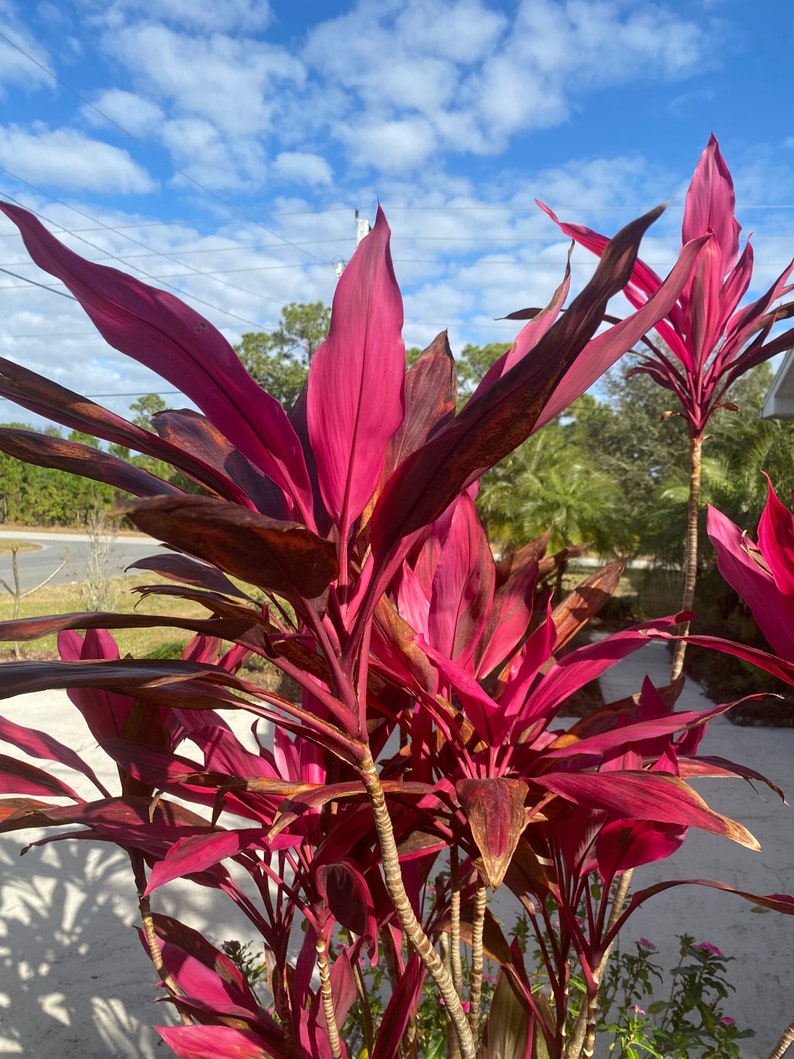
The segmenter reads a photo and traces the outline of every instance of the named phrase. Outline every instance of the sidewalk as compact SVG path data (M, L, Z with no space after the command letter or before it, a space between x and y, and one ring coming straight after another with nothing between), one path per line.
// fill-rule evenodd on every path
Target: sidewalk
M668 967L677 953L677 935L692 934L696 942L709 941L736 961L729 964L729 979L737 991L724 1002L724 1010L743 1028L753 1028L757 1036L741 1043L743 1059L765 1059L794 1015L794 976L792 972L794 918L759 909L737 896L698 886L676 887L651 899L628 923L622 937L629 943L644 936L655 944ZM718 836L692 830L683 847L667 860L635 870L633 891L666 879L712 878L755 894L794 893L794 813L768 787L739 780L700 780L693 784L712 808L744 824L762 844L757 854ZM735 726L724 716L711 721L698 753L748 765L777 784L794 802L794 730ZM636 692L646 674L659 687L669 682L670 654L661 642L652 642L607 672L600 680L605 701L614 701ZM682 711L706 709L712 704L695 683L688 679L675 708Z
M38 1059L52 1053L64 1059L162 1059L165 1049L150 1024L169 1021L169 1007L155 1004L154 973L131 927L137 920L136 900L124 856L115 847L73 840L32 849L20 860L19 848L40 836L18 832L0 837L0 1054ZM623 936L628 944L642 936L651 940L668 963L677 950L676 935L686 932L736 958L729 966L736 992L724 1007L741 1027L754 1027L758 1036L743 1044L743 1059L765 1059L782 1030L794 1016L794 985L791 974L794 920L771 912L759 913L738 897L699 887L676 887L657 897L631 919ZM634 890L666 878L714 878L755 893L794 892L794 816L765 786L756 791L744 781L699 781L698 789L712 807L745 824L762 843L762 852L754 853L715 836L692 831L684 847L667 861L636 870ZM721 717L711 723L701 753L742 761L794 793L794 730L737 728ZM81 725L62 691L0 701L0 712L17 722L41 728L65 742L83 742L74 748L96 766L102 780L114 791L118 785L112 770ZM245 920L235 921L228 902L211 892L173 885L157 899L157 910L182 915L218 943L230 936L244 940L250 936ZM617 666L601 680L607 702L637 692L646 673L660 686L666 684L670 659L662 644L652 642ZM710 704L690 681L677 705L679 709L704 709Z

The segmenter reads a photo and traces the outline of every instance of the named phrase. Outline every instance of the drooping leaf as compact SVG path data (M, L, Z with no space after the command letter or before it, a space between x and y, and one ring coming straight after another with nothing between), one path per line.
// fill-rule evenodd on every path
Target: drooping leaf
M53 775L32 764L4 754L0 754L0 794L55 795L72 799L76 801L83 801L80 797L70 786Z
M72 391L4 358L0 358L0 394L43 417L51 419L69 428L151 456L179 470L186 476L211 492L243 505L251 504L244 492L224 475L175 446Z
M221 476L230 479L245 497L249 498L256 509L272 518L286 519L290 516L283 491L227 439L209 420L189 408L177 411L163 411L153 416L153 425L159 436L175 448L191 455L205 465L212 468Z
M230 345L215 327L171 294L150 286L115 269L87 261L64 246L27 210L2 202L0 208L18 227L30 255L39 267L60 279L78 300L107 343L160 374L193 401L234 445L267 473L301 505L304 515L311 516L310 488L299 440L280 404L262 390L248 374Z
M760 850L758 842L742 825L711 810L700 796L687 784L675 776L644 771L634 772L629 771L621 772L610 771L598 773L546 773L532 778L543 788L577 803L607 810L622 817L697 828L725 836L751 849Z
M219 636L230 640L242 635L257 622L254 614L248 621L244 617L215 619L185 618L163 615L123 614L112 612L89 612L16 619L0 623L0 641L29 641L66 630L112 629L166 627L188 630L210 636Z
M182 495L181 489L141 468L126 462L100 449L64 439L21 429L1 427L0 432L0 450L20 460L40 466L49 467L94 480L108 483L119 489L137 496Z
M254 1031L218 1025L185 1025L181 1026L155 1026L157 1031L172 1051L182 1059L290 1059L285 1046L279 1047L271 1040L264 1041L262 1036Z
M107 792L97 778L93 769L71 748L65 745L47 733L20 725L4 717L0 717L0 739L12 744L15 748L31 756L59 762L83 774L103 793Z
M321 595L338 572L334 543L321 539L301 524L270 519L255 512L207 497L185 496L178 499L162 498L125 505L123 511L138 528L174 547L216 565L223 571L264 589L291 597L313 598Z
M244 592L225 576L215 567L176 553L168 553L154 555L131 563L126 570L141 569L154 572L171 580L208 589L215 592L243 599L247 598Z

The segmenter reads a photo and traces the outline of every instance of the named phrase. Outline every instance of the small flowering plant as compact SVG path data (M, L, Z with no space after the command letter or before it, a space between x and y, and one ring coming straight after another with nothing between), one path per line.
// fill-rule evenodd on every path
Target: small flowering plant
M729 707L672 713L675 690L651 686L568 727L561 719L568 696L676 622L675 615L569 651L570 642L618 583L620 563L597 572L564 600L551 599L542 574L556 563L539 540L495 561L473 502L479 476L580 393L674 307L710 234L688 241L671 273L631 316L598 334L607 303L632 277L640 239L658 210L630 224L605 247L593 278L564 311L569 272L546 308L532 318L467 402L457 410L454 361L442 334L406 372L401 297L392 266L389 229L383 212L340 278L327 339L314 355L306 390L289 414L253 381L219 331L176 298L65 249L29 212L2 204L36 263L66 285L110 344L169 379L199 408L164 412L149 432L11 361L0 361L0 395L76 430L167 462L190 483L185 489L95 447L14 428L0 429L0 447L21 458L107 481L131 496L119 510L168 549L141 563L140 612L53 615L4 623L0 635L18 642L57 632L61 660L6 663L0 671L0 696L63 687L97 743L117 766L118 788L108 791L78 754L38 729L0 718L0 739L14 751L0 757L0 830L40 828L42 844L71 834L116 844L127 853L140 903L141 937L180 1024L157 1027L167 1045L182 1059L345 1059L348 1019L360 1020L366 1054L374 1059L416 1055L420 1001L428 986L442 999L449 1055L573 1059L592 1052L603 961L629 915L669 882L639 891L614 922L610 914L612 884L631 868L669 856L694 826L758 849L746 827L712 810L688 781L710 775L763 778L742 766L697 756L706 723ZM238 961L187 924L154 910L161 890L182 878L235 904L260 939L268 997L262 1004ZM543 960L548 989L536 989L516 938L507 937L488 909L488 891L503 887L524 911ZM191 634L181 660L121 658L113 630L159 625ZM298 685L294 698L255 681L242 666L252 656L267 659ZM196 602L201 618L146 614L151 597ZM572 975L584 983L582 1033L567 1037ZM361 963L384 969L382 1011L366 988ZM794 913L794 898L752 895L705 881L769 908ZM482 1001L485 956L500 968L488 1017ZM229 712L249 718L256 742L245 746L225 718ZM53 760L72 770L72 783L46 771Z
M716 945L706 941L695 943L693 936L679 935L678 962L666 975L654 956L655 946L644 938L635 943L634 952L621 950L614 955L602 990L600 1032L613 1036L611 1054L620 1059L639 1059L642 1055L663 1059L741 1059L740 1041L754 1035L752 1030L740 1030L733 1018L724 1013L722 1004L735 989L728 979L728 964L734 958L724 955ZM654 999L665 981L669 977L669 996L665 999Z

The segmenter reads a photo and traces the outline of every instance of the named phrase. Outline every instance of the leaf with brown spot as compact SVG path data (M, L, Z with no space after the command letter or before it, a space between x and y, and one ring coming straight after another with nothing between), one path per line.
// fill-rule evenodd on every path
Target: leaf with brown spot
M480 779L467 779L459 781L456 785L457 796L471 829L474 840L482 856L484 881L495 890L501 885L520 837L527 823L524 802L529 788L524 781L499 777Z

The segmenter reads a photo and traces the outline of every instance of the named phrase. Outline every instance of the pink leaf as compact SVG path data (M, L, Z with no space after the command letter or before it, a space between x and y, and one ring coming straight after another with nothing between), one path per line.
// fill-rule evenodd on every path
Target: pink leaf
M403 319L402 302L393 270L389 248L389 229L381 209L372 232L363 240L341 277L334 300L328 337L313 356L309 378L307 400L308 432L317 466L319 485L326 508L344 534L370 501L377 489L388 442L401 425L404 413L404 346L401 335Z
M603 773L547 773L532 778L540 786L578 804L604 809L626 818L698 828L725 836L751 849L760 850L758 842L743 826L711 810L700 796L690 787L675 776L644 771L626 772L607 771Z
M233 1028L228 1026L197 1026L156 1026L157 1031L175 1054L183 1059L287 1059L287 1051L276 1047L270 1039L266 1041L258 1034L253 1031Z

